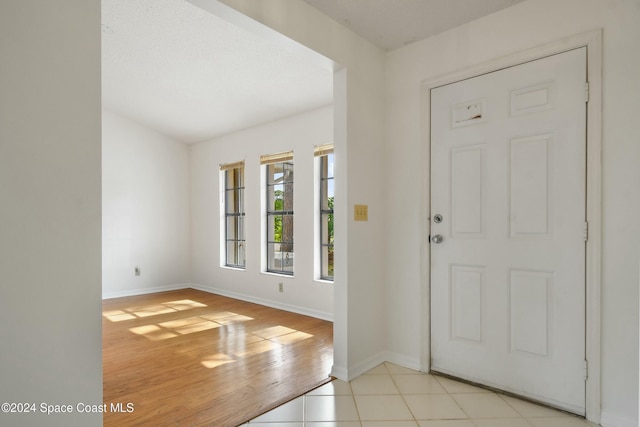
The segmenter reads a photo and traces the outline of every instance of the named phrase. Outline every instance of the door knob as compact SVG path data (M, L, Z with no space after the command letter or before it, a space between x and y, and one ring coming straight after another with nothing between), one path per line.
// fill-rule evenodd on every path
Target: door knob
M441 243L443 240L443 236L439 234L432 236L432 241L437 244Z

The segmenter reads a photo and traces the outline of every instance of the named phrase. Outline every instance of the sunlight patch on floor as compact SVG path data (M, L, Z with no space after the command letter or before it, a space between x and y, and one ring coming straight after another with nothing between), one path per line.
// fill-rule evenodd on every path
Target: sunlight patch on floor
M198 308L207 307L207 305L196 301L186 299L184 300L170 301L159 304L154 304L142 306L135 306L120 310L110 310L102 312L104 317L113 322L117 322L148 317Z

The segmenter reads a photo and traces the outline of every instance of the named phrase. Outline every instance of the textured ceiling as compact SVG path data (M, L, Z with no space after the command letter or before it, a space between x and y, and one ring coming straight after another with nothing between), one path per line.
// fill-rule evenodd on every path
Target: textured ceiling
M240 129L331 104L333 88L331 64L321 67L282 46L240 28L183 0L102 0L102 44L103 106L108 109L183 142L191 143L205 140Z
M392 50L439 33L490 14L525 0L303 0L306 2L384 50Z
M289 43L281 43L241 28L184 0L102 0L102 45L103 107L185 143L200 142L221 135L327 105L332 103L332 62L314 53L303 55ZM524 0L303 0L385 50L393 49L470 21ZM265 2L265 8L270 0L250 0Z

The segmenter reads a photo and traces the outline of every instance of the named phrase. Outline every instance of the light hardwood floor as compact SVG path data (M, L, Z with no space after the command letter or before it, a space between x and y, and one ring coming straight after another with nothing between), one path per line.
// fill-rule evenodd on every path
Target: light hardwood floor
M104 426L236 426L328 381L333 356L332 323L312 318L191 289L114 299L103 301L103 361L104 401L109 409L112 403L133 404L133 412L104 413Z

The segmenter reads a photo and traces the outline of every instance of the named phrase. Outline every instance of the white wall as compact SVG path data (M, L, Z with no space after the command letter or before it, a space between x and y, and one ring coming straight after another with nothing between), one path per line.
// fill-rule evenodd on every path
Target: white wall
M47 415L40 413L40 403L75 405L80 402L102 404L100 265L101 261L100 234L100 1L62 0L51 2L32 0L3 0L0 6L0 202L0 402L32 402L37 404L35 414L0 414L0 425L101 426L101 414Z
M419 357L421 338L418 326L422 321L420 303L416 297L421 293L420 249L422 236L415 230L425 230L420 214L421 184L418 171L422 170L421 83L499 57L602 27L604 36L603 58L603 148L602 157L603 179L602 354L602 422L604 426L638 426L638 269L640 198L638 187L640 180L640 127L638 119L640 84L639 74L640 64L640 3L635 0L563 0L530 0L503 11L389 53L387 57L386 104L386 130L388 169L397 172L385 191L390 209L385 216L393 218L392 208L403 206L407 212L402 221L388 221L394 225L388 229L389 255L387 278L390 329L398 333L389 334L388 346L391 352L405 354L410 359Z
M192 146L190 151L192 192L191 229L192 251L192 280L197 288L209 289L221 294L266 304L330 320L333 316L333 284L315 280L314 273L315 250L314 231L316 227L315 196L316 172L314 168L314 146L333 142L333 111L331 107L321 109L247 129ZM261 200L264 196L264 172L260 166L260 155L284 152L290 150L294 151L294 229L295 261L293 277L263 273L261 267L261 255L264 251ZM220 164L245 161L245 180L246 244L247 264L245 270L233 269L221 266L221 239L224 240L224 232L221 228ZM278 293L278 282L284 283L284 293Z
M292 39L285 42L289 48L300 50L297 42L337 62L334 77L334 138L336 158L335 170L336 192L335 232L338 237L335 247L334 314L334 375L341 379L353 378L387 358L386 347L387 314L384 289L385 251L384 229L386 222L382 189L385 179L386 158L383 149L383 75L384 55L382 51L301 0L273 0L256 2L251 0L188 0L193 3L224 17L242 27L266 33L263 29L256 29L255 20ZM367 204L369 208L369 222L353 222L353 204ZM237 9L231 11L225 4Z
M189 208L190 198L187 145L160 134L109 111L103 111L102 151L103 195L103 297L108 298L157 291L186 286L189 281ZM135 266L140 266L140 276L133 275Z

